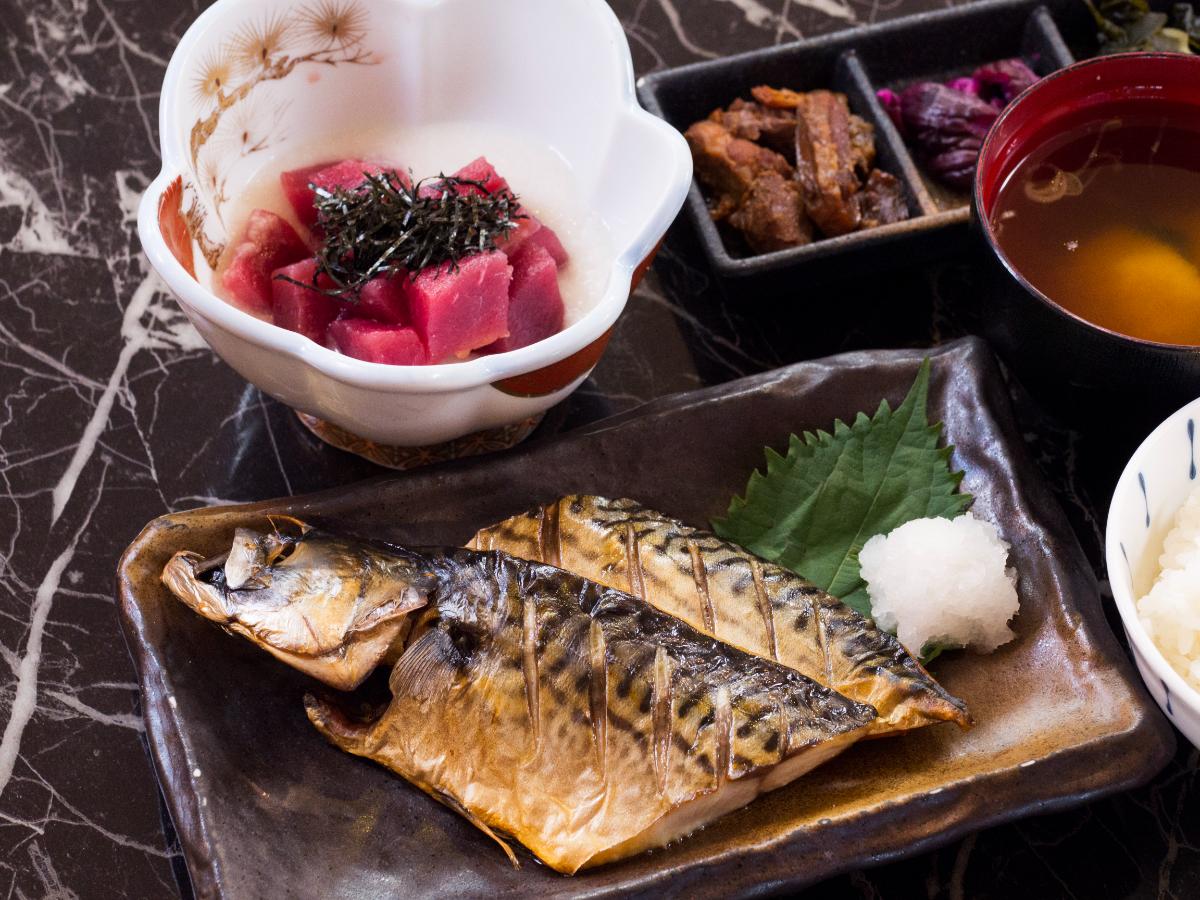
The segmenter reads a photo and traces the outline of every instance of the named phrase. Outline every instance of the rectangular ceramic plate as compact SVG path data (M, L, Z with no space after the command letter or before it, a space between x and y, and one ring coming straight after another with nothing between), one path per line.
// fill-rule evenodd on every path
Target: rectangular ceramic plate
M506 454L368 482L314 496L175 514L151 523L121 561L118 577L122 621L140 676L148 738L198 897L650 896L667 890L693 898L801 887L840 871L926 850L971 830L1132 786L1155 774L1173 752L1173 734L1144 692L1102 615L1096 582L1066 522L1026 455L996 364L983 343L968 339L934 349L933 415L943 420L977 514L995 522L1011 545L1022 598L1016 640L992 655L946 654L932 668L948 689L968 701L978 724L968 733L947 725L857 745L827 765L670 847L566 879L522 853L523 867L515 871L490 839L395 775L330 747L307 723L300 700L313 683L187 610L163 589L158 576L171 553L184 548L212 554L227 548L234 527L273 512L338 521L361 533L410 544L462 543L479 527L569 491L630 496L700 527L721 512L763 459L763 446L785 447L789 432L821 428L905 395L924 351L869 352L804 363L711 389L664 399L587 431Z

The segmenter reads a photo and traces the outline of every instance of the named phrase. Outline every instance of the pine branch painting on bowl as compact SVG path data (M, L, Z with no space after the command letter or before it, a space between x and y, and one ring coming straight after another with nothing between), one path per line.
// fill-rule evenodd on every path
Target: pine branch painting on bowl
M204 52L191 76L195 119L188 134L188 184L191 194L178 207L209 268L216 270L227 245L229 230L224 218L231 172L244 160L260 161L263 155L287 139L286 114L291 103L287 97L269 96L272 82L280 82L305 69L310 84L321 80L317 66L372 65L380 61L367 46L367 12L358 0L318 0L291 13L265 12L258 18L245 21L237 30Z
M690 155L678 133L637 106L629 48L616 17L602 0L510 0L220 0L199 17L180 42L166 73L159 112L163 170L142 198L138 229L148 256L203 337L226 362L259 388L306 415L369 442L405 447L434 445L535 418L578 386L597 362L638 275L681 206L691 177Z

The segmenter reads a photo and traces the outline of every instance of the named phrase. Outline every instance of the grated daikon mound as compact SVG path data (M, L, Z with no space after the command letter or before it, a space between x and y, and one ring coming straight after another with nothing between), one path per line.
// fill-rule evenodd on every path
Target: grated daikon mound
M872 537L860 551L861 573L868 587L874 617L881 628L894 633L911 652L920 653L926 645L965 646L987 653L1015 637L1007 623L1018 611L1015 570L1007 568L1009 545L1000 538L994 526L967 513L954 519L929 518L910 521L887 534Z
M1166 537L1159 561L1161 572L1148 594L1136 603L1140 619L1152 639L1175 670L1193 687L1200 691L1200 487L1193 489L1175 516L1172 529Z

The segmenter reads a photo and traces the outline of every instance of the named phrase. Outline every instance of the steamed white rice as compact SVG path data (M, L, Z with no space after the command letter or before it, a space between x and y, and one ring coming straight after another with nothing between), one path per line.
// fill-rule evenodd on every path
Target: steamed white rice
M910 521L887 534L871 537L859 554L862 575L868 587L874 617L881 628L894 633L911 652L919 653L928 645L969 647L981 652L990 652L1015 637L1007 623L1019 611L1015 570L1007 567L1009 547L999 536L994 526L967 513L954 519L930 518Z
M1193 489L1175 517L1173 527L1166 537L1159 561L1161 572L1148 594L1138 600L1136 605L1140 620L1168 661L1190 685L1200 690L1200 487Z

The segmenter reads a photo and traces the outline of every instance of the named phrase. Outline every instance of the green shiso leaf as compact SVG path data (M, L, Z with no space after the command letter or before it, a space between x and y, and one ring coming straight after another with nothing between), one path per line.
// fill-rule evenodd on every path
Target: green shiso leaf
M766 470L752 473L744 497L733 497L726 517L712 522L716 534L800 574L868 617L872 615L869 600L860 572L858 554L867 540L917 518L954 517L966 511L974 498L957 490L964 473L952 471L949 461L953 447L938 448L942 425L930 425L926 416L931 364L925 359L905 400L894 411L884 400L872 418L860 412L851 426L836 420L832 434L821 431L791 436L785 457L768 448Z
M927 643L923 648L918 659L922 664L927 666L943 652L951 650L962 649L960 645L949 644L945 645L934 643Z

